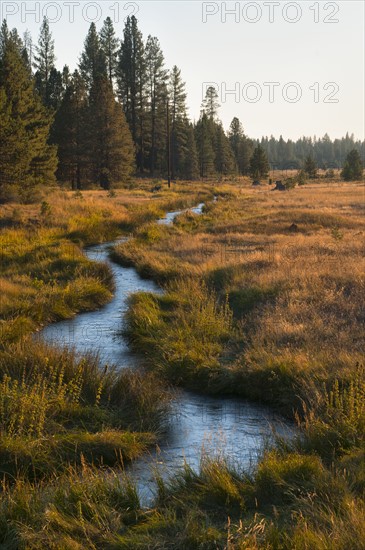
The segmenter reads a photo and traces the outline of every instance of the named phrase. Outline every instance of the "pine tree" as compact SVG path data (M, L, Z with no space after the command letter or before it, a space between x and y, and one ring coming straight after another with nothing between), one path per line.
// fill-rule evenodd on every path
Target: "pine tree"
M4 115L5 125L1 130L4 137L11 129L11 139L5 144L2 138L0 153L1 162L0 179L2 183L20 186L22 191L26 192L29 187L38 183L52 183L57 164L56 155L56 148L49 145L48 141L51 119L34 89L34 84L30 70L23 56L24 45L15 31L9 33L5 24L3 24L0 41L1 45L0 83L2 110Z
M0 203L5 201L12 196L9 190L9 186L17 182L16 176L19 174L18 169L19 162L23 149L18 140L21 136L15 120L12 116L11 103L9 102L4 88L0 87Z
M88 120L88 127L87 146L90 163L92 167L93 181L98 183L101 187L108 189L113 185L121 182L128 178L134 169L134 147L129 128L121 105L115 100L112 86L108 78L104 77L96 80L90 92L90 103L87 114Z
M147 77L148 93L149 115L150 141L149 162L151 175L153 175L157 166L162 171L165 164L166 152L166 117L167 85L168 73L164 66L164 57L158 39L149 35L146 45L146 55Z
M240 144L244 136L244 132L243 127L241 123L237 117L234 117L230 125L229 134L229 140L237 163L238 165L238 160Z
M51 70L49 79L47 87L47 106L51 108L56 112L61 103L64 92L63 79L62 73L55 68L52 68Z
M221 124L219 124L217 128L216 138L215 167L216 171L220 174L226 175L231 174L235 171L235 161L234 157L229 140L227 137Z
M312 179L316 178L317 171L317 167L315 162L312 156L308 155L305 160L304 165L304 171L308 176L308 177Z
M208 117L208 118L212 120L216 120L218 114L218 110L220 106L218 99L218 93L214 87L210 86L206 91L206 95L202 103L202 111L204 111Z
M186 99L185 84L181 78L181 72L176 65L172 69L169 82L169 94L171 121L171 171L172 179L175 179L176 175L181 175L182 169L182 161L184 154L184 150L187 144L186 121L187 116L186 111Z
M5 54L6 45L8 42L10 35L6 19L4 19L1 26L0 33L0 63L2 63L3 58Z
M106 62L106 68L109 80L112 85L116 75L117 65L117 61L119 45L119 41L116 37L114 28L113 23L110 17L107 17L100 32L100 42L101 48L104 54Z
M146 84L146 69L145 52L142 35L138 28L138 20L133 16L127 18L123 34L123 38L119 54L117 70L118 95L122 103L136 149L136 159L138 171L143 172L145 167L146 145L146 135L147 131L146 124L147 95Z
M244 136L240 144L238 155L238 169L242 175L248 175L250 172L250 161L253 154L254 148L253 141L245 136Z
M70 70L67 64L63 67L62 74L62 85L65 92L70 83L70 77L71 79Z
M97 79L104 77L107 73L107 69L105 55L102 49L99 37L94 22L90 26L87 36L84 43L84 50L81 55L79 66L81 75L84 79L87 89L90 91Z
M364 168L361 159L360 155L356 149L352 149L348 154L341 173L341 177L346 181L358 181L363 179L363 172Z
M200 177L208 177L214 174L214 159L215 157L213 145L214 137L213 133L214 129L212 125L212 121L208 119L207 113L203 112L198 122L197 122L195 130L196 142L198 153Z
M241 123L237 117L234 117L231 123L229 131L229 139L234 155L238 172L242 175L248 175L250 168L250 159L252 155L253 150L253 146L252 141L247 138L244 134L244 131Z
M88 161L85 131L88 102L87 93L84 81L77 70L75 71L72 78L68 78L68 84L60 106L56 114L55 121L52 130L52 141L58 145L58 162L57 177L58 181L71 183L73 189L82 189L83 183L87 182L90 175L90 171Z
M254 179L258 179L262 177L267 177L270 168L266 154L262 146L258 144L254 151L250 161L250 174Z
M35 76L36 86L44 104L48 107L50 106L50 90L49 83L52 72L55 68L55 62L54 41L51 34L48 21L46 17L44 17L41 28L39 38L33 65L36 70Z
M24 48L25 49L28 61L30 67L33 67L34 50L33 45L33 40L31 34L27 29L23 34L23 38Z
M185 135L185 145L182 150L180 160L179 175L184 178L188 180L196 180L199 176L199 161L195 137L194 127L186 117L184 131Z

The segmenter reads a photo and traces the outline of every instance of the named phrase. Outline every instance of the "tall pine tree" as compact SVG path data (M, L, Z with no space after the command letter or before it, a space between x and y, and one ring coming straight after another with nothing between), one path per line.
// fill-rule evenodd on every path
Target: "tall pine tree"
M237 117L234 117L231 123L228 135L232 150L234 154L236 164L238 172L242 175L246 175L249 173L250 165L250 159L252 155L253 150L253 146L251 141L245 136L242 124Z
M134 166L134 146L130 132L121 104L115 100L111 83L107 77L101 77L95 81L90 92L89 108L87 114L88 119L87 128L87 152L89 156L89 161L92 168L93 182L98 183L102 188L109 189L114 185L125 181L132 173Z
M227 175L231 174L235 172L235 162L234 155L231 148L230 142L226 135L222 125L218 124L216 131L216 139L215 162L215 168L218 173L223 175Z
M181 72L176 65L172 68L169 83L169 99L170 103L171 127L170 139L171 143L170 147L171 151L171 175L174 180L177 175L181 176L183 171L183 160L187 145L187 132L186 121L187 117L186 108L186 99L185 84L181 78Z
M258 144L254 151L250 161L250 173L253 178L256 179L267 176L270 168L268 161L267 156L262 146Z
M218 99L218 94L216 90L212 85L206 91L205 97L202 103L202 111L204 111L208 117L208 118L212 120L217 120L218 110L220 106Z
M186 118L184 127L185 139L185 143L180 159L180 176L188 180L193 180L199 178L199 161L195 137L194 127L192 123Z
M123 38L119 54L117 70L118 95L122 103L136 149L136 159L137 167L140 172L144 171L146 160L146 134L147 130L146 123L147 96L146 83L146 70L145 51L142 34L138 28L138 20L133 16L127 18L123 34Z
M55 60L54 41L51 34L48 21L46 17L44 17L41 28L38 43L34 57L33 67L36 69L35 77L36 87L41 97L43 102L47 107L51 107L51 90L50 81L52 76L55 77Z
M105 57L107 74L111 84L114 84L114 80L116 76L117 66L117 62L119 46L119 41L116 37L114 28L113 23L110 17L107 17L100 32L100 45Z
M214 162L215 158L214 147L214 134L213 136L214 128L212 122L204 111L196 125L195 130L196 142L199 161L199 168L200 176L204 178L213 175L215 170Z
M167 86L168 72L164 66L164 57L157 37L148 36L146 47L147 82L148 88L148 114L150 134L149 161L150 172L153 176L157 167L161 173L165 166L166 152L166 118Z
M18 186L24 195L35 184L53 183L57 164L56 155L56 148L48 144L51 119L34 88L34 84L30 69L23 55L24 45L15 31L9 32L4 21L0 35L0 49L1 53L0 68L0 79L1 107L3 116L0 145L0 184ZM5 135L11 136L8 141L4 140Z
M97 79L99 79L107 74L107 68L105 55L94 23L91 23L87 36L84 43L84 50L81 55L79 66L81 75L84 79L87 89L90 91Z
M88 100L85 83L78 71L75 71L72 78L67 78L68 84L60 106L56 115L52 131L52 141L58 145L58 160L57 179L60 181L70 183L73 189L81 189L84 183L88 182L91 172L88 161L88 155L85 131Z

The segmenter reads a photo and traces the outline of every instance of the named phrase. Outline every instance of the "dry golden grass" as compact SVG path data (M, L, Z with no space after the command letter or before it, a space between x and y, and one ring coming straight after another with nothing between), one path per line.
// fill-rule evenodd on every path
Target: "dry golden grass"
M186 206L200 200L195 188L190 184L175 185L170 191L165 185L159 193L151 193L151 182L137 182L131 190L120 189L110 193L100 190L90 190L76 192L53 188L45 189L40 203L27 205L12 203L0 206L0 286L1 290L0 313L0 330L3 344L15 341L45 323L69 317L79 311L96 308L110 299L113 286L110 274L105 266L96 265L86 259L82 252L82 246L111 240L141 224L157 219L167 210ZM201 190L205 197L210 189L206 186Z
M239 185L226 183L216 189L218 201L208 203L203 216L187 213L180 216L173 227L148 227L136 233L135 238L117 249L117 257L123 262L136 265L141 272L164 282L174 278L192 277L202 279L219 291L222 298L227 294L235 315L242 346L229 368L234 371L269 375L270 369L290 369L290 376L294 378L302 373L314 374L323 381L336 376L346 377L358 361L363 361L364 310L365 282L364 278L365 190L363 184L339 184L315 183L299 187L287 192L272 192L268 185L253 189L247 181L241 181Z

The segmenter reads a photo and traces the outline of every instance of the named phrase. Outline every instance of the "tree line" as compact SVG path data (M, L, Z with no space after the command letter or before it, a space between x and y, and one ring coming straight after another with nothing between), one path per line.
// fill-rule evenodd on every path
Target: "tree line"
M256 141L255 144L260 143L270 160L270 164L274 168L283 170L288 169L299 169L303 168L303 161L308 157L312 157L318 168L325 170L342 168L350 151L356 150L363 160L365 157L365 141L355 140L354 135L345 134L346 136L332 141L327 133L321 138L302 137L296 141L290 140L284 140L281 135L279 139L272 137L263 137L260 141Z
M41 26L38 42L34 47L28 31L21 39L16 29L9 30L4 20L0 32L0 185L2 192L19 186L24 191L38 184L58 181L79 189L95 183L106 189L128 179L131 175L166 176L168 170L172 178L191 179L237 174L261 177L271 168L303 168L304 159L312 157L319 167L332 168L342 166L347 153L353 149L364 156L364 143L355 142L353 136L332 142L327 135L320 139L302 138L296 142L264 138L260 141L246 137L241 121L235 117L226 133L218 115L219 108L218 95L213 87L208 88L198 121L192 123L187 114L185 82L177 65L167 70L159 39L150 35L145 41L134 16L126 19L122 39L118 38L110 18L106 18L99 32L93 22L90 27L75 72L71 72L67 65L60 72L56 66L55 44L46 17Z

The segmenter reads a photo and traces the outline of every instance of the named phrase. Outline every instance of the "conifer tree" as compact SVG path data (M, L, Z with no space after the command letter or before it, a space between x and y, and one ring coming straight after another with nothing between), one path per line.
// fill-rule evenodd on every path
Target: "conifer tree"
M62 85L65 92L70 83L70 77L71 79L70 70L67 64L63 67L62 74Z
M9 39L9 35L10 35L6 19L4 19L1 26L0 31L0 63L2 63L3 58L5 54L6 45Z
M52 72L55 70L55 60L54 41L51 34L48 21L46 17L44 17L41 27L38 43L35 49L36 51L36 55L34 55L34 60L33 65L36 70L35 76L36 86L44 104L48 107L50 107L50 96L51 92L49 84Z
M183 169L182 164L184 153L187 143L186 120L187 116L186 111L186 99L185 84L181 78L181 72L176 65L172 69L170 76L169 85L170 110L171 118L171 173L172 179L175 179L176 175L181 175Z
M304 165L304 171L308 176L308 177L312 179L316 178L317 171L317 167L315 161L311 155L308 155L305 160Z
M216 120L218 112L220 105L218 101L218 93L214 87L210 86L206 91L206 95L202 103L202 111L204 111L208 117L208 118L212 120Z
M241 123L237 117L234 117L231 123L228 135L232 150L234 154L235 159L238 172L242 175L246 175L249 173L250 165L250 159L252 155L253 149L252 141L247 138L244 133L243 127Z
M182 151L180 162L180 176L189 180L196 180L199 176L199 161L197 149L193 124L190 123L186 117L185 121L185 125L184 129L185 133L185 145Z
M81 189L83 184L87 182L90 175L90 169L88 163L85 129L88 101L85 83L78 71L75 71L71 78L68 77L68 84L60 106L56 114L55 120L52 131L52 141L58 145L58 158L59 160L57 172L57 180L70 183L73 189Z
M258 144L254 151L250 161L250 174L254 179L258 179L262 177L267 177L268 173L270 169L267 157L265 152L262 146Z
M244 132L243 127L241 123L237 117L234 117L230 125L229 132L229 140L237 163L238 165L238 160L240 145L242 140L244 136Z
M166 111L168 71L164 68L164 57L158 39L149 35L146 45L146 56L147 76L148 94L149 116L150 139L149 162L151 175L153 175L157 166L161 170L165 163L166 151Z
M118 95L122 103L136 149L136 155L137 167L141 173L145 169L146 143L145 145L147 132L146 121L147 100L146 79L146 70L145 51L142 35L138 28L138 20L133 16L127 18L123 34L123 38L119 54L117 70Z
M24 47L27 57L29 65L29 67L33 67L34 52L33 41L31 34L28 29L24 32L23 39Z
M107 69L105 55L102 49L98 33L97 34L95 23L91 23L87 36L84 43L84 50L81 55L79 67L81 75L84 79L87 89L90 91L97 79L99 79L107 74Z
M232 174L235 170L235 161L234 157L229 140L228 139L221 124L217 125L216 138L215 163L215 168L218 173L225 175Z
M239 172L243 175L248 175L250 171L250 162L254 149L253 141L244 135L239 146L238 159L238 166Z
M111 83L107 77L103 77L96 80L90 92L90 104L88 109L87 148L90 163L92 167L93 181L108 190L112 185L125 181L133 171L134 165L134 147L130 132L121 104L115 100Z
M106 68L108 77L111 84L113 84L116 75L117 65L117 61L119 45L119 41L116 37L114 28L113 23L110 17L107 17L100 32L100 42L101 48L104 54L106 62Z
M20 156L24 150L18 140L21 136L15 120L12 116L11 103L9 102L4 88L0 86L0 203L6 201L11 194L9 191L9 185L14 187L17 182L17 176L21 174L21 167L19 171L19 164Z
M51 108L56 112L61 103L64 91L63 80L62 73L55 68L52 68L51 70L47 88L47 106Z
M212 121L208 117L204 111L196 125L195 131L197 148L199 161L199 169L201 177L210 177L214 172L214 161L215 157L213 145L214 139Z
M364 170L360 155L357 150L353 149L348 154L342 170L341 175L345 181L353 181L362 180L363 176L363 170Z
M2 136L6 135L11 130L11 139L5 144L2 138L0 149L1 166L0 171L0 179L3 184L19 185L22 192L26 192L30 186L40 183L52 183L57 164L56 155L56 148L48 144L51 119L35 90L30 69L23 57L24 45L15 30L9 33L5 22L2 27L0 40L1 46L0 83L2 109L6 123L2 129Z

